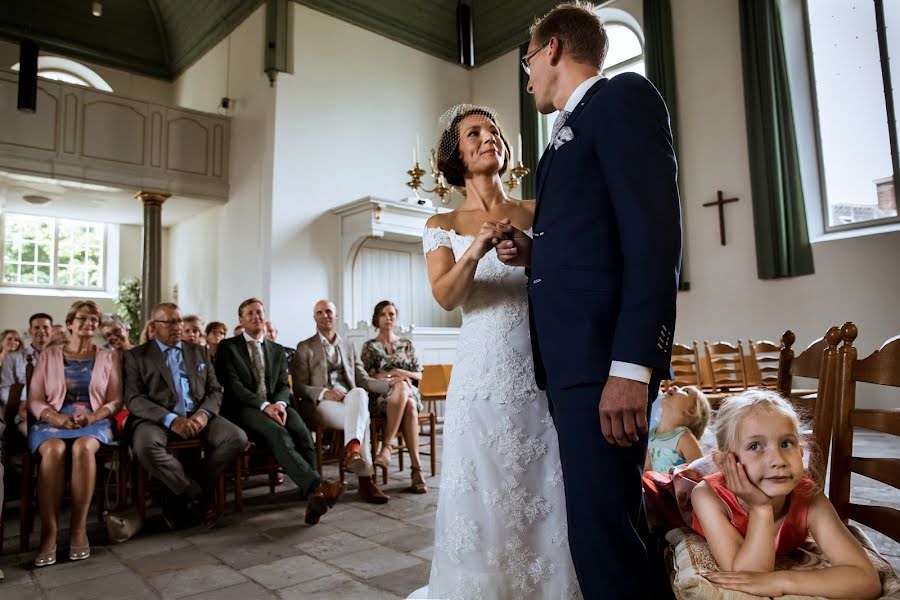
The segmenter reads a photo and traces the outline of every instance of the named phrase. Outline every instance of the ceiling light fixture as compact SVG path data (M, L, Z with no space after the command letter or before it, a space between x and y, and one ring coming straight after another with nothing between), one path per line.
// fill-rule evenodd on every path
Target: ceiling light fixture
M92 1L92 12L93 16L98 17L102 17L103 11L103 7L102 2L98 1Z
M27 202L34 205L42 205L51 202L51 198L46 196L31 194L23 195L23 199Z

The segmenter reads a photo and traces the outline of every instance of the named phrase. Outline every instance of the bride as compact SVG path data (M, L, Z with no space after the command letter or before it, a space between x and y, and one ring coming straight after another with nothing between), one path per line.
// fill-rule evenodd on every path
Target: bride
M464 599L579 598L580 594L568 547L563 483L557 438L546 397L535 384L529 333L525 269L500 263L493 246L501 239L495 228L502 220L525 232L532 226L535 202L507 198L500 179L507 167L509 148L492 109L467 104L452 107L442 118L437 164L449 183L466 188L464 204L452 212L432 216L427 223L422 239L433 296L446 311L462 307L462 327L446 404L442 479L436 518L434 553L428 589L419 590L411 597Z

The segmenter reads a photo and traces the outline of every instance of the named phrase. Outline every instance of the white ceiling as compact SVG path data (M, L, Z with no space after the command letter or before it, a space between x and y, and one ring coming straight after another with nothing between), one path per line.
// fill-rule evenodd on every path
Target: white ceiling
M133 197L136 190L130 190L29 176L0 171L0 211L39 215L122 224L142 225L143 221L143 207L141 202ZM162 208L162 227L169 227L216 206L222 205L220 201L177 196L167 199ZM24 200L25 195L35 195L49 197L51 201L42 205L34 205Z

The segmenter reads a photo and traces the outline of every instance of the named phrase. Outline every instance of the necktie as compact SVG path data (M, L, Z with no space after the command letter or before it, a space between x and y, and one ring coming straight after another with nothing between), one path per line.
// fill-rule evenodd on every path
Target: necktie
M255 376L257 381L256 393L262 398L266 397L265 371L262 356L260 349L260 344L254 342L250 342L251 350L251 357Z
M559 114L555 120L550 139L550 143L554 146L554 149L558 147L555 141L559 132L564 125L567 119L572 112L564 110L559 112Z
M175 403L174 412L180 416L186 416L186 408L184 402L183 388L182 383L180 362L178 354L181 351L176 347L169 347L166 351L166 363L172 375L175 392Z

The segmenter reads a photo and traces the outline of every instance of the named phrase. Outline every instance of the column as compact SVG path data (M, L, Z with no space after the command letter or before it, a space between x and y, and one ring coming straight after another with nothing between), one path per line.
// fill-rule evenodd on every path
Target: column
M140 190L134 197L141 201L144 207L142 273L141 308L141 315L144 322L149 319L151 308L161 300L161 239L162 235L161 216L161 209L164 202L171 196L167 193Z

